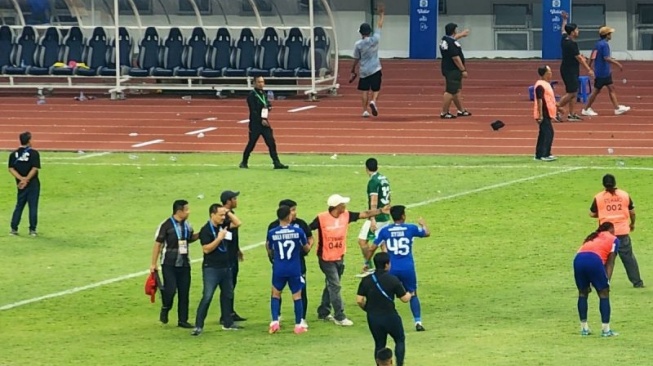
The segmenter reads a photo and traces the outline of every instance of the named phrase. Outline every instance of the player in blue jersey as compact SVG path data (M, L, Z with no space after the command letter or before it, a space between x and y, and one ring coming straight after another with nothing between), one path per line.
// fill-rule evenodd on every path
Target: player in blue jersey
M301 293L304 286L304 280L302 276L301 259L301 251L308 252L310 248L306 235L302 229L292 225L291 208L287 206L280 206L277 211L277 215L280 225L268 232L266 245L267 251L273 262L271 306L272 320L269 327L270 334L275 333L280 329L279 321L281 292L288 283L294 303L295 323L294 333L299 334L306 332L307 328L302 326L303 308Z
M418 225L406 223L405 206L399 205L392 207L390 211L394 224L383 227L379 232L373 244L368 247L367 259L371 258L378 246L385 243L390 259L390 268L389 273L399 278L405 288L412 296L410 300L410 307L414 318L416 331L425 331L421 319L421 306L416 292L417 288L417 280L412 248L415 237L423 238L431 235L423 219L418 219Z

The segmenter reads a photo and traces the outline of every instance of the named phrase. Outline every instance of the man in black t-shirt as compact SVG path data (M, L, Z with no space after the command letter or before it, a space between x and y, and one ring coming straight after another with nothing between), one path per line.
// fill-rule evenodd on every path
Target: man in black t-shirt
M575 105L579 88L579 70L581 63L587 71L589 75L594 77L594 73L586 61L584 56L580 54L578 45L575 40L579 37L579 30L577 25L573 23L567 24L568 16L564 11L561 15L563 19L562 26L563 30L561 42L562 58L560 69L561 76L565 85L566 91L566 95L558 102L558 108L561 108L568 104L568 121L582 121L582 119L575 111Z
M39 171L41 167L39 152L32 148L32 136L30 132L23 132L19 136L21 146L9 154L8 165L8 169L10 173L15 179L17 186L17 202L12 216L11 225L11 235L18 235L18 229L26 203L29 208L29 235L33 236L37 236L38 208L38 204L40 193Z
M395 353L397 361L397 365L402 366L404 362L405 352L405 337L402 320L395 307L394 301L395 297L406 303L410 300L411 295L404 287L397 277L388 273L390 265L390 258L388 253L382 252L374 256L375 273L362 279L359 285L357 293L357 303L367 314L368 325L375 343L374 356L376 361L376 353L385 348L388 334L392 337L395 343Z
M443 37L439 47L441 52L442 59L441 66L442 75L445 77L446 85L442 109L440 116L443 119L452 119L457 117L470 116L472 115L464 108L461 101L460 95L462 88L462 79L467 77L467 73L465 65L465 58L460 44L458 40L468 35L470 31L466 30L460 33L456 33L457 25L453 23L450 23L445 26L445 36ZM452 101L457 108L457 115L452 115L449 110Z
M312 232L307 223L303 220L297 217L297 203L294 201L289 199L285 199L279 202L279 207L286 206L291 209L291 225L300 228L306 235L308 242L309 248L312 248L313 242L314 242ZM303 313L303 317L300 325L305 328L309 328L306 322L306 317L308 305L307 293L306 276L307 271L305 258L309 253L302 250L300 258L302 276L304 279L304 288L302 289ZM273 229L279 226L280 224L279 220L275 220L268 225L268 232ZM273 258L269 258L270 262L273 263Z
M233 283L234 295L231 300L232 317L235 322L246 321L247 319L242 317L236 312L234 304L235 294L235 286L236 288L239 272L239 262L244 261L244 256L239 246L239 231L238 226L233 227L231 217L236 217L234 209L238 207L238 197L240 193L239 191L234 191L226 190L221 193L220 199L223 205L229 212L221 227L224 228L231 228L231 237L228 237L224 240L226 241L233 274L232 280ZM219 321L223 324L223 318Z

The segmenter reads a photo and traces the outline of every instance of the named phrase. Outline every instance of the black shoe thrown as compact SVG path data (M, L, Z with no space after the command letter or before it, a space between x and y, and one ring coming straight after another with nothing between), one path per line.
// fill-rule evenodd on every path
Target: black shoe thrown
M160 317L159 319L161 323L166 324L167 324L169 320L168 319L168 314L169 310L167 309L161 309L160 313Z
M233 314L232 315L232 319L234 322L241 321L246 321L247 319L242 317L239 315L235 313Z
M178 322L178 327L190 329L195 327L191 324L187 322Z

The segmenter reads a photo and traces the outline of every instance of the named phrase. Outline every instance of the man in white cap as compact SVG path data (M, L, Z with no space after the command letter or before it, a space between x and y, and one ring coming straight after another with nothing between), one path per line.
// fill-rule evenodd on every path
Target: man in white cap
M311 230L318 230L318 241L317 252L320 268L325 275L326 285L323 291L321 303L317 310L319 319L330 321L334 321L336 325L345 326L350 326L354 323L347 318L344 312L344 303L342 299L340 280L344 272L344 256L346 252L346 242L349 223L373 217L383 213L388 214L390 209L389 205L379 208L362 212L351 212L347 210L346 205L351 199L334 193L327 199L328 210L319 214L309 226ZM330 315L332 306L334 314Z

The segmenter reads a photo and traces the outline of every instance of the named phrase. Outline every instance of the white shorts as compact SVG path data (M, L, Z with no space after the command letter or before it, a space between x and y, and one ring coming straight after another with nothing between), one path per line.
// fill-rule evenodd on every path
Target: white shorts
M363 240L372 241L378 233L380 229L391 223L389 221L383 222L378 222L377 220L377 229L373 234L370 229L371 227L371 222L368 218L364 223L359 233L358 239Z

